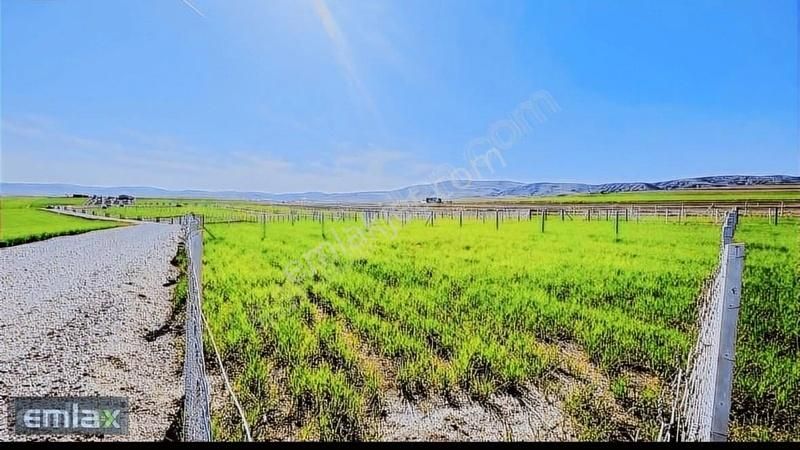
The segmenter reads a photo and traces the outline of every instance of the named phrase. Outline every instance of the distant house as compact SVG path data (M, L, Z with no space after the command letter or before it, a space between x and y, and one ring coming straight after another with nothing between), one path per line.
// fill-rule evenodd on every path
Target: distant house
M132 205L133 204L135 199L134 196L124 194L117 196L118 204L122 206L128 205Z
M123 194L118 196L104 196L92 195L87 202L87 206L97 206L101 207L120 206L125 206L134 204L135 198L132 196Z
M425 202L429 204L433 203L440 204L443 202L441 198L439 197L427 197L425 200Z
M72 198L89 198L89 195L85 194L72 194Z

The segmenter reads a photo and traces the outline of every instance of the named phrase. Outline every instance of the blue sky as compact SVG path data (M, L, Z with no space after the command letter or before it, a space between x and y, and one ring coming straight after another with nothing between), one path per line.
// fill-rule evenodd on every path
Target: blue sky
M333 192L390 188L451 178L589 182L648 181L717 174L799 174L797 1L653 1L631 0L495 1L175 0L2 0L2 181L45 182L284 192L319 190ZM474 164L486 155L492 164Z

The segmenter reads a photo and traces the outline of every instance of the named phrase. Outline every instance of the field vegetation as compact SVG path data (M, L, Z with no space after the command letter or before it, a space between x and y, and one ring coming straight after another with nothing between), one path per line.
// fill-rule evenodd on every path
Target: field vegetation
M755 218L742 221L737 231L736 240L745 243L745 262L743 278L743 291L738 328L737 356L734 378L734 436L739 439L783 439L800 440L800 345L800 221L784 219L777 226L770 224L767 218Z
M110 228L121 224L108 221L92 220L62 215L41 210L50 205L81 205L86 199L61 197L0 197L0 247L15 245L46 239L58 236L76 234L94 230Z
M606 380L600 398L592 389L574 390L563 399L583 438L620 438L620 424L608 416L608 409L632 411L633 423L641 438L656 438L659 414L664 413L664 383L683 363L693 340L696 297L717 261L719 230L716 225L693 220L679 224L648 219L623 223L617 240L612 221L548 221L544 234L536 221L505 221L496 231L495 224L472 220L460 227L457 220L439 220L432 228L422 221L366 228L364 223L316 222L208 225L204 258L204 308L258 439L285 437L320 439L369 439L375 437L374 425L388 396L400 393L410 400L439 395L452 399L464 392L477 401L486 401L495 393L517 394L532 386L544 388L562 372L577 376L578 369L569 366L569 349L577 348ZM214 419L219 435L234 437L238 425L232 415Z
M192 213L205 216L206 222L233 221L241 221L248 217L252 220L253 213L276 214L287 213L289 209L282 206L240 201L220 201L197 199L182 200L178 199L138 199L135 205L122 207L116 206L97 211L95 213L103 216L130 219L177 217Z

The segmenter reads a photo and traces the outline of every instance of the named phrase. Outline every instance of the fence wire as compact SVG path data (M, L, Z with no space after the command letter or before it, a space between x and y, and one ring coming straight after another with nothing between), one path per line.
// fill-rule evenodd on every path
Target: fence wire
M735 340L739 301L738 293L741 289L741 259L743 255L743 244L731 244L739 214L734 210L727 214L723 223L718 265L713 275L705 284L700 300L697 341L687 358L686 377L679 378L676 388L678 408L671 424L662 436L663 441L700 441L723 440L727 437L728 420L732 382L733 346Z
M203 225L202 218L190 215L182 218L180 222L183 226L188 263L187 275L188 279L188 294L186 302L186 346L184 368L185 395L183 413L183 441L211 441L210 391L204 364L202 321L201 313L202 295L202 265L203 243L202 233Z

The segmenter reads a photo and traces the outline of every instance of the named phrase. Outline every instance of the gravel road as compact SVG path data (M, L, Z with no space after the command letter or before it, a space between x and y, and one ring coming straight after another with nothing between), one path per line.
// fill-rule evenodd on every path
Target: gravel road
M155 224L141 224L53 239L14 247L0 249L0 441L30 438L13 434L7 423L10 396L79 395L128 396L130 408L129 436L124 437L91 438L103 440L162 440L178 410L182 393L181 365L178 347L182 326L172 326L172 289L167 282L178 274L170 262L176 252L180 231L178 226ZM77 436L59 436L57 440L75 440Z

